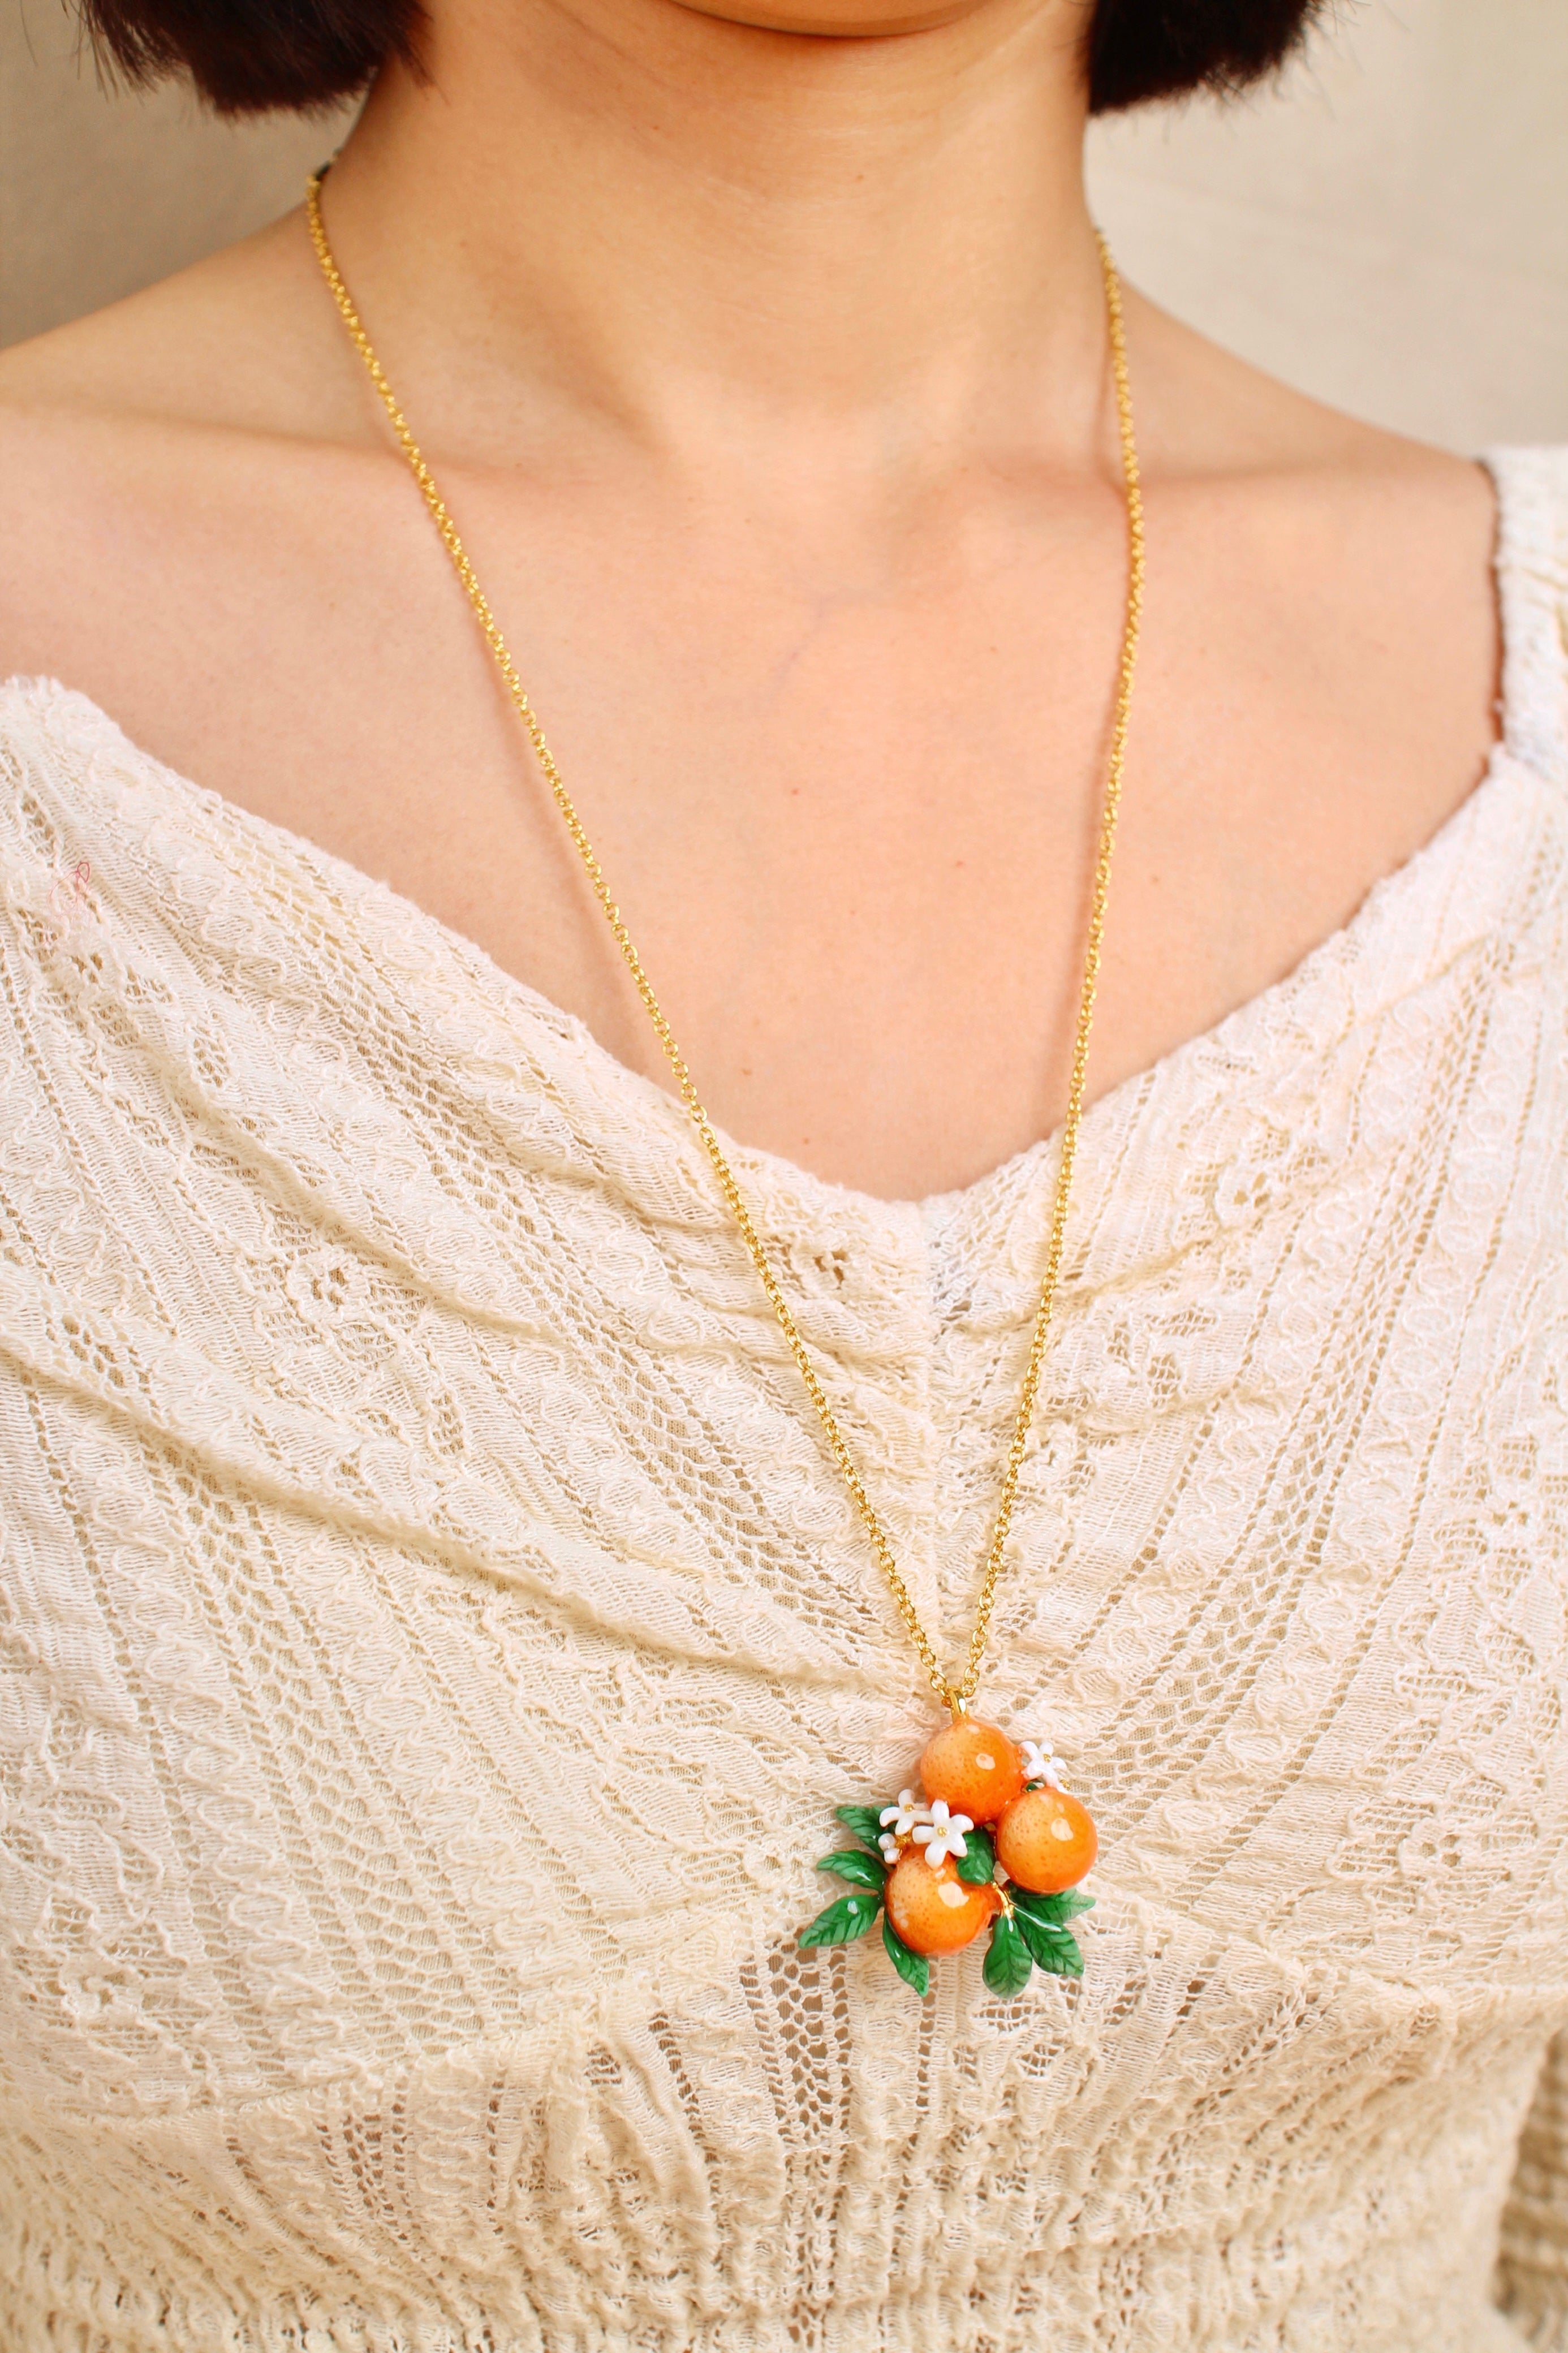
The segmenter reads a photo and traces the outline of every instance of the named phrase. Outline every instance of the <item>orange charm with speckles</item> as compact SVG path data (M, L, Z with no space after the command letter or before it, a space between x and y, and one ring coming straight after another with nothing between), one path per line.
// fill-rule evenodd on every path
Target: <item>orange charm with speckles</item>
M993 1885L973 1885L961 1878L952 1859L931 1867L918 1848L906 1852L888 1877L885 1898L888 1915L897 1935L911 1951L925 1957L952 1953L970 1944L992 1920L1000 1901Z
M953 1812L966 1815L973 1823L984 1826L994 1822L1025 1788L1023 1764L1016 1746L1001 1729L964 1715L942 1728L928 1744L921 1758L920 1775L928 1800L943 1799Z
M1009 1878L1026 1889L1041 1894L1058 1894L1077 1884L1093 1866L1098 1852L1097 1833L1088 1811L1075 1797L1051 1787L1034 1787L1014 1799L996 1824L995 1841L997 1858Z

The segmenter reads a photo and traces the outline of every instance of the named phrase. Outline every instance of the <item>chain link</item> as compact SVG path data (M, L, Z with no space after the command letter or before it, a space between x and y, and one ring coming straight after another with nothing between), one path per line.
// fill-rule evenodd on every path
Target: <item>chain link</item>
M329 244L320 203L324 173L311 176L306 195L309 228L317 259L350 337L373 383L494 659L664 1054L800 1375L932 1693L956 1715L963 1713L978 1687L1047 1350L1065 1244L1072 1178L1084 1107L1089 1052L1123 774L1144 586L1144 529L1120 283L1106 241L1099 237L1127 512L1128 578L1119 670L1067 1101L1044 1269L1019 1404L1012 1432L967 1654L961 1675L950 1679L924 1628L730 1165L642 962L444 499L382 368Z

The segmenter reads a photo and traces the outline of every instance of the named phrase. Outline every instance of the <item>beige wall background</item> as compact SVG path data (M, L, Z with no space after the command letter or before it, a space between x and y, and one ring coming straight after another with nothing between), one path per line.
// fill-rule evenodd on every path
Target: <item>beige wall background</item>
M1340 0L1332 18L1279 89L1236 106L1153 110L1094 128L1089 168L1096 208L1129 275L1156 298L1258 364L1364 417L1468 450L1499 440L1568 440L1568 0ZM121 295L269 219L296 201L305 171L337 143L342 121L223 126L173 88L142 98L104 88L61 0L0 0L0 341L15 341Z

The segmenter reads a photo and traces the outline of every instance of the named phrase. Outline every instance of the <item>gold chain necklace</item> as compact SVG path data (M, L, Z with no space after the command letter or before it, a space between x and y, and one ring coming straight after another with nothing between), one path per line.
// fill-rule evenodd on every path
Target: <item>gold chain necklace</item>
M644 966L446 503L370 341L328 240L320 200L324 172L309 180L306 214L316 257L348 333L364 364L497 666L703 1145L932 1692L952 1717L920 1759L925 1804L907 1788L895 1805L836 1809L858 1842L823 1862L858 1891L826 1908L801 1940L819 1946L847 1942L868 1932L882 1910L884 1943L900 1973L923 1994L929 1954L959 1949L992 1923L985 1980L999 1993L1019 1991L1035 1966L1078 1975L1082 1960L1065 1921L1092 1900L1069 1893L1095 1860L1096 1837L1085 1808L1061 1789L1047 1742L1016 1742L966 1713L977 1690L1043 1368L1059 1272L1086 1090L1088 1059L1123 773L1144 583L1144 530L1120 280L1106 242L1098 233L1127 513L1128 576L1121 645L1058 1167L1032 1337L964 1666L950 1678L924 1628L722 1147Z

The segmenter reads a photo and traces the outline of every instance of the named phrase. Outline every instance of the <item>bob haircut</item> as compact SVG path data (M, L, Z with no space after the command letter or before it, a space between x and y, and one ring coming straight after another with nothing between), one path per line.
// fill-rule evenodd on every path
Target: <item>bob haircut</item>
M81 0L94 45L134 84L149 84L171 76L186 75L210 106L225 116L324 110L365 87L388 58L400 57L417 70L421 0ZM1297 46L1321 0L1093 0L1087 46L1091 112L1101 113L1202 90L1235 92L1271 73Z

